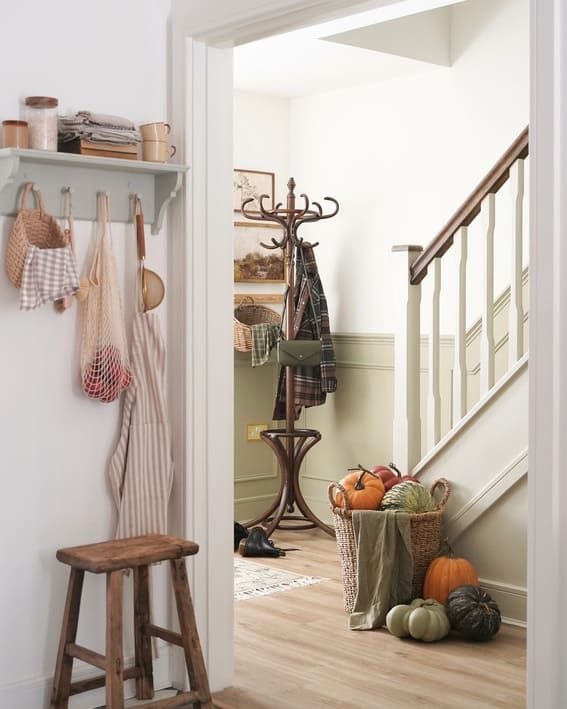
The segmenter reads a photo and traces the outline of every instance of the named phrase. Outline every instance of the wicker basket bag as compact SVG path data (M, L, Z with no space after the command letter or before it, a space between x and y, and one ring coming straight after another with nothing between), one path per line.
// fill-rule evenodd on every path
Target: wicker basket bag
M234 309L234 348L241 352L248 352L252 350L252 325L264 323L278 325L281 321L281 316L275 311L270 308L255 303L254 299L248 296L242 299L238 306Z
M60 226L54 217L46 212L41 192L31 183L27 183L22 194L21 205L12 229L7 246L5 266L7 274L10 280L17 288L21 288L22 273L28 249L32 245L42 249L66 247L70 244L69 237ZM29 209L25 206L28 194L34 188L39 209Z
M441 541L443 511L450 494L450 485L446 479L440 478L430 487L433 495L438 488L444 489L437 511L418 514L410 514L411 537L413 561L412 598L421 597L425 574L430 563L438 554ZM344 488L338 482L329 484L328 494L334 521L338 551L341 562L345 609L349 614L353 610L357 594L357 551L352 520L352 514ZM334 489L342 491L345 504L344 508L336 506L334 499Z

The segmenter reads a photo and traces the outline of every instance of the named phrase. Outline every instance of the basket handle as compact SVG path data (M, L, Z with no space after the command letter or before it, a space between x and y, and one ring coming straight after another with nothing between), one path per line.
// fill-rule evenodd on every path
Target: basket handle
M33 182L28 182L25 186L22 194L21 203L21 208L22 210L26 209L26 203L28 194L32 189L35 194L37 202L40 212L40 218L43 218L45 212L45 208L42 195L40 190L38 186Z
M438 506L438 510L443 510L447 502L451 492L451 488L449 483L447 479L443 478L439 478L438 480L434 482L430 489L430 492L433 496L435 491L438 487L440 488L444 488L443 494Z
M332 509L336 508L343 509L345 513L350 511L347 493L345 488L339 483L335 482L331 482L328 487L328 496L330 504ZM335 489L339 490L343 494L344 507L339 507L336 503L334 493L333 495Z
M236 310L238 311L242 306L246 304L250 304L255 305L256 303L255 299L252 296L248 295L244 295L240 300L237 306Z

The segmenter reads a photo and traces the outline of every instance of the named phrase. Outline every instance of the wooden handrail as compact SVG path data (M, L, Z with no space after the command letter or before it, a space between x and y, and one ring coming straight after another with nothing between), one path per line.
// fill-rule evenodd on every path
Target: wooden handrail
M420 283L427 273L428 266L436 257L440 257L449 249L453 242L453 237L459 228L469 225L480 212L482 200L489 194L496 193L509 178L509 170L516 160L527 157L529 150L528 128L527 126L514 142L437 235L424 249L411 268L410 273L410 282L414 285Z

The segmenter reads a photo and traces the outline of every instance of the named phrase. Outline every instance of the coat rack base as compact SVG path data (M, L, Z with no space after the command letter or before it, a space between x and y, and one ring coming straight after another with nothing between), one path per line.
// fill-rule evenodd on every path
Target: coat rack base
M334 529L318 518L308 506L300 489L299 476L301 465L307 453L321 438L321 433L313 429L296 429L289 431L282 429L271 429L260 432L261 438L274 451L279 464L281 476L281 483L279 493L272 505L260 516L246 523L246 527L261 525L266 527L266 532L269 537L275 529L300 530L315 528L319 528L331 536L335 536ZM281 525L285 521L294 522L303 522L303 524L297 524ZM293 514L296 510L299 514Z

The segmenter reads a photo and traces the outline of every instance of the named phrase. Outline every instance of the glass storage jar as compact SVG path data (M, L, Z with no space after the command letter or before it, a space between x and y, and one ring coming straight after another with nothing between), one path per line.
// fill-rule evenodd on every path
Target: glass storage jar
M29 139L29 147L35 149L57 151L57 140L58 132L57 115L58 99L52 97L38 96L30 96L25 99L25 119L28 123Z

